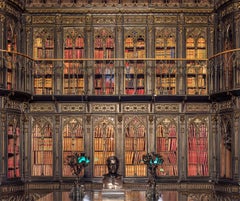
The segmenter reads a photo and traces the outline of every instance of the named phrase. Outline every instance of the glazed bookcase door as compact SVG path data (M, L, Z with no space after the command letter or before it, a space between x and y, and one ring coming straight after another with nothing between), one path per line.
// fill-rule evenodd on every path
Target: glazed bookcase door
M78 117L63 117L62 122L63 122L62 147L63 152L62 155L63 158L62 159L63 163L62 174L64 177L68 177L73 176L73 175L70 168L66 162L67 162L67 157L72 155L74 153L83 153L84 151L84 140L83 135L82 118ZM81 174L83 175L84 173L82 170Z
M115 155L115 125L114 118L109 117L107 118L97 118L94 122L94 137L93 141L94 149L94 177L101 177L108 172L107 168L106 161L109 156L111 156Z
M114 30L112 29L103 28L99 29L95 28L94 33L94 57L95 61L94 68L94 84L93 82L94 90L94 94L99 95L111 95L115 94L115 64L114 60L115 56L115 39Z
M208 140L209 136L207 118L190 118L188 122L188 132L187 137L188 135L188 176L209 176L209 159L208 150L209 152Z
M32 156L31 160L32 164L31 171L32 169L32 176L52 176L53 174L53 126L51 122L53 122L53 118L47 118L41 117L43 118L35 118L33 119L32 130L32 150L31 152Z
M8 21L7 30L7 51L9 51L5 58L6 76L6 88L9 90L16 89L16 67L16 62L17 58L16 55L11 53L12 52L17 52L17 39L16 26L14 29L14 23L10 21Z
M175 95L177 90L176 91L177 73L177 65L176 60L173 59L176 58L176 31L175 29L167 28L159 28L157 29L156 30L155 54L156 62L156 75L155 92L156 94L165 95Z
M83 60L84 56L85 47L83 29L70 28L66 28L64 31L64 54L63 52L64 58L64 62L63 83L63 94L78 95L80 95L84 93L84 64Z
M191 29L187 30L186 47L186 56L187 60L186 67L186 93L189 95L206 95L207 93L207 61L206 63L207 55L207 50L206 35L204 30L199 29L195 28L196 29Z
M124 41L124 56L125 60L124 79L124 94L129 95L142 95L146 93L146 60L145 62L146 54L146 47L145 30L143 29L128 29L130 30L126 30Z
M158 167L157 170L157 176L177 176L178 174L178 140L177 135L178 137L177 130L177 119L173 117L168 117L166 118L159 118L157 119L156 138L156 151L163 157L164 161L163 165Z
M140 116L130 116L125 118L125 123L124 121L125 129L124 127L125 143L125 176L128 177L144 177L147 175L147 171L146 166L143 162L142 159L143 155L146 154L147 145L146 140L146 117L142 116L138 115Z
M33 58L38 61L36 61L35 69L33 70L34 88L34 94L37 95L49 95L53 94L54 80L53 65L53 61L51 60L43 60L46 59L50 59L54 58L54 33L52 28L47 29L39 28L35 28L34 30L33 43Z
M7 149L7 160L8 164L7 169L8 167L7 178L10 179L14 178L18 178L21 176L20 173L20 116L12 115L10 115L7 129L7 137L8 142Z

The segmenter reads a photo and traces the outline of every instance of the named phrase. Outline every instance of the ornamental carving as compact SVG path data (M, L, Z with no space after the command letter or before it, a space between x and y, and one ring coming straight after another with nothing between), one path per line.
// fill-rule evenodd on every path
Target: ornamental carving
M195 23L200 23L200 24L204 23L204 24L208 23L208 16L187 16L186 18L185 16L185 21L187 24L192 23L197 24Z
M127 24L146 24L147 22L147 15L139 16L139 15L137 16L125 16L124 19L124 23Z
M62 23L65 24L69 24L73 25L80 24L84 24L85 20L85 17L83 16L62 16Z
M34 103L30 104L30 112L55 112L55 105L51 103Z
M186 112L210 112L211 106L210 104L198 103L200 104L186 104L185 106Z
M172 104L165 103L163 104L155 104L155 112L180 112L180 104L174 103L176 104L172 103Z
M113 17L107 16L95 16L97 17L93 17L93 23L96 24L105 24L109 25L110 24L114 24L116 23L116 19L114 15Z
M219 105L219 110L222 111L232 109L232 102L230 101L224 101L226 102L221 102Z
M62 112L84 112L86 108L86 105L82 103L75 103L77 104L71 103L73 104L61 104L61 105L60 107Z
M177 22L177 16L160 16L156 17L155 15L154 21L157 25L157 23L162 24L176 24Z
M55 16L33 16L32 19L32 23L35 24L42 24L40 23L45 24L51 24L55 23Z
M94 103L95 104L91 104L90 107L90 111L93 112L102 112L113 113L118 112L118 106L119 105L110 103L106 104L102 104Z
M127 113L129 112L134 113L132 112L136 113L140 112L142 113L146 113L150 111L150 105L146 103L141 103L143 104L139 103L133 104L127 103L129 104L122 104L122 111L126 112Z

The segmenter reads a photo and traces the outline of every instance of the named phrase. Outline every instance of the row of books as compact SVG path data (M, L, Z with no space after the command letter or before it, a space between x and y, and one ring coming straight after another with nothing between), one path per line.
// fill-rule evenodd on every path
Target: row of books
M188 128L188 136L191 137L207 137L208 135L207 126L203 123L198 127L197 128L194 124L190 124Z
M97 151L114 151L115 147L115 142L114 138L95 138L94 141L94 150Z
M71 177L75 176L72 171L69 165L63 165L62 168L62 175L65 177ZM80 176L81 178L84 174L84 169L83 169L80 174Z
M145 84L144 86L144 80L146 79L142 78L126 78L125 81L125 87L126 89L131 88L129 89L134 88L136 87L137 88L144 88Z
M208 142L207 138L203 137L205 138L188 138L189 150L195 151L200 150L208 150Z
M178 174L178 169L177 165L169 165L163 164L162 166L158 166L156 173L157 173L157 176L177 176Z
M38 126L35 126L33 130L33 137L40 137L37 139L41 140L39 139L44 138L52 137L52 129L51 125L47 124L43 129Z
M54 45L54 40L49 38L45 39L45 44L44 41L41 37L37 37L36 39L35 37L34 43L34 47L43 47L43 45L46 47L53 47Z
M209 174L209 169L208 165L188 165L188 176L208 176Z
M44 50L39 48L35 48L34 46L33 53L33 57L36 59L50 58L54 58L54 50L52 49L44 49Z
M13 178L20 177L20 169L18 168L16 169L9 169L7 175L8 178Z
M186 58L189 59L206 59L207 57L207 53L206 49L187 49L186 52Z
M126 165L125 168L125 175L128 177L133 177L137 176L142 177L140 176L145 177L147 174L147 167L144 163L144 165Z
M94 52L94 58L97 59L107 59L114 58L115 56L114 50L112 49L105 49L107 50L99 49L95 49Z
M64 58L67 59L79 59L84 58L84 49L73 49L75 50L69 49L65 49L64 52Z
M174 47L176 46L176 42L174 37L157 37L155 42L155 46L158 47Z
M208 164L208 150L196 151L190 151L189 149L188 154L188 163L191 164Z
M189 77L187 77L187 87L206 87L206 82L205 77L204 77L201 75L200 75L197 77L193 76Z
M94 177L101 177L108 172L106 162L105 160L105 163L101 165L95 165L94 168Z
M53 152L51 151L34 151L33 154L33 164L53 164Z
M126 138L125 141L125 150L128 151L134 150L139 151L144 151L145 149L145 138Z
M114 88L114 77L105 76L104 78L95 79L95 83L94 87L96 88L100 88L105 87L105 88L107 87Z
M20 150L20 148L19 143L15 145L13 144L8 144L8 153L11 154L18 154Z
M159 152L164 151L176 151L177 149L177 138L167 138L163 137L159 138L159 136L156 140L157 151Z
M53 174L53 165L48 165L38 164L40 165L33 164L32 167L32 176L52 176Z
M159 87L176 87L176 77L156 77L156 86Z
M53 146L53 139L51 138L34 138L32 144L33 142L32 146L32 150L35 151L41 150L44 151L51 151Z
M106 89L101 88L99 89L95 89L94 92L95 95L111 95L115 93L114 90L114 88L110 88L112 87L108 88L104 88Z
M107 152L109 151L95 151L94 154L94 165L99 165L106 164L106 161L109 156L113 156L114 154L114 152L112 151Z
M17 168L19 167L20 161L20 155L19 154L8 158L8 169Z
M156 59L160 59L171 58L175 58L175 49L171 48L172 49L156 49L155 51L155 55Z
M63 150L66 151L83 151L84 149L84 145L83 138L65 138L67 137L63 138L63 143L62 141L63 146Z
M125 54L124 54L126 59L137 58L145 58L146 56L146 51L144 50L131 51L133 50L129 51L131 50L125 50Z
M64 78L64 88L83 88L84 86L84 79L82 78Z
M51 88L45 88L39 87L41 88L37 87L34 87L34 94L37 95L49 95L53 94L53 89Z
M111 126L107 126L104 130L104 128L100 126L96 126L94 129L94 137L97 138L103 138L101 137L108 138L113 138L114 136L114 128Z
M143 155L147 154L144 152L146 151L125 151L125 163L128 164L138 164L142 163L142 159Z

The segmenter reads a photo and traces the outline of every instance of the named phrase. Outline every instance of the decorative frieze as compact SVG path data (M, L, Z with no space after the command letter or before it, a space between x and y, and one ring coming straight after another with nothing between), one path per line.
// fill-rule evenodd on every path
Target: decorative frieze
M180 104L176 103L163 103L159 104L155 104L155 111L156 113L161 112L180 112Z
M102 16L97 16L97 15L93 17L93 23L97 25L98 24L105 24L109 25L110 24L115 24L116 22L116 17L115 15L113 16L106 15Z
M67 103L65 104L61 104L60 107L60 111L63 112L85 112L86 109L86 105L83 103Z
M150 105L147 103L125 103L127 104L122 104L122 111L128 113L148 113L150 110Z
M32 23L35 24L54 24L55 22L55 16L33 16L32 19Z
M55 105L52 103L34 103L30 104L30 112L55 112L56 108L55 110Z
M84 24L85 22L85 16L62 16L62 23L65 24L75 25Z
M119 108L117 104L109 103L105 104L101 103L94 103L90 105L90 111L93 112L99 112L114 113L119 111L118 107Z
M130 16L124 16L124 23L127 24L146 24L147 22L147 15L132 15Z
M193 103L189 104L185 104L185 111L188 112L210 112L211 106L210 104L206 103Z
M185 19L185 23L188 24L194 23L194 24L198 23L199 24L204 24L208 23L208 16L186 16Z
M219 111L232 110L232 101L227 101L219 103Z
M178 19L177 16L155 16L154 19L154 23L159 24L176 24L178 20L176 19Z

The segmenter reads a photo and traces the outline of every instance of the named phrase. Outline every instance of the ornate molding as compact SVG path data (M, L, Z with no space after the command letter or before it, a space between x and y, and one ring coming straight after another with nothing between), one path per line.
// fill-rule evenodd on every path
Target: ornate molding
M180 112L180 104L176 103L164 103L160 104L155 104L155 112Z
M33 16L32 19L32 24L54 24L55 22L56 17L54 16Z
M85 16L62 16L62 23L65 24L75 25L79 24L78 25L86 23L85 22Z
M211 108L211 104L205 103L199 103L193 104L195 103L188 104L188 102L185 106L186 113L187 112L210 112Z
M93 16L93 23L96 24L108 24L106 25L112 24L116 24L116 18L115 14L114 16L103 15L105 16Z
M118 106L118 104L110 103L105 104L101 103L92 103L94 104L90 104L90 111L93 112L103 112L110 113L114 113L119 111Z
M209 16L186 16L185 19L186 24L190 24L192 23L197 24L195 23L202 24L207 24L208 22Z
M178 17L176 16L155 16L154 19L154 23L159 24L177 24L178 20Z
M122 104L122 111L128 113L148 113L150 110L150 105L147 103L126 103Z
M71 103L67 104L60 104L60 111L63 112L85 112L86 108L86 105L83 103Z
M30 112L55 112L55 105L52 103L34 103L30 104Z

